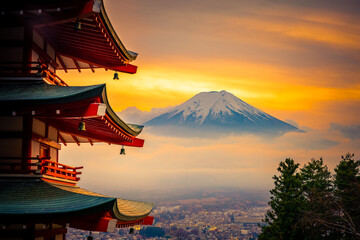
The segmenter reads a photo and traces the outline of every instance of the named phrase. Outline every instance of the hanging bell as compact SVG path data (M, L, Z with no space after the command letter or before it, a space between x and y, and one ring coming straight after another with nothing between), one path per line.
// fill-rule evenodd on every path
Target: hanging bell
M77 19L74 26L74 31L81 30L81 21L80 23L79 19Z
M134 228L130 228L129 233L130 234L134 234Z
M124 146L122 146L120 153L120 155L126 155Z
M114 75L113 80L119 80L119 77L117 72L115 71Z
M83 118L79 123L78 131L86 131L85 125L85 121L84 123Z

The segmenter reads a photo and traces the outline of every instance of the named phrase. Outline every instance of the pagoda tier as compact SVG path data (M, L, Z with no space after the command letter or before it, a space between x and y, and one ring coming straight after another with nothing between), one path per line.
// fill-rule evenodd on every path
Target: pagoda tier
M145 141L136 137L141 131L143 126L131 124L127 124L119 118L110 106L107 98L105 84L90 86L76 87L49 85L40 78L31 80L27 79L12 81L12 84L5 84L0 81L0 105L2 109L0 116L19 116L30 115L43 122L50 125L59 130L59 141L65 144L73 142L78 144L86 142L92 144L95 142L103 142L127 146L142 147ZM85 131L78 130L80 121L85 123Z
M134 225L151 225L154 219L148 216L153 208L153 203L120 199L99 194L74 186L51 183L37 179L29 180L23 180L19 179L18 181L2 179L0 181L0 210L1 222L5 227L7 224L42 223L54 223L62 225L66 224L71 227L95 231L113 231L115 227L126 227Z
M115 32L104 9L104 4L102 0L78 0L74 1L66 0L54 0L50 1L36 0L34 1L10 1L0 7L1 12L0 19L0 34L3 35L0 39L3 50L13 54L22 50L24 58L20 61L10 56L6 59L0 59L0 63L9 71L9 68L30 69L29 62L34 62L38 59L48 64L50 70L55 71L59 69L65 70L74 69L81 71L81 69L88 69L103 68L126 73L136 73L137 67L129 63L135 60L138 54L134 52L127 50ZM31 39L32 43L29 45L27 38ZM12 31L8 30L11 25Z

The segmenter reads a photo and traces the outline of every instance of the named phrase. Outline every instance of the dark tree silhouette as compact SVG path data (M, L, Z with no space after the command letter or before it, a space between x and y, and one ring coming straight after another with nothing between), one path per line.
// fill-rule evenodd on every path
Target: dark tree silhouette
M302 192L302 184L301 177L297 170L298 170L299 164L295 163L293 159L287 159L283 162L280 162L278 169L279 176L273 176L275 187L270 192L272 196L269 204L272 209L267 212L264 221L267 224L263 227L262 232L259 236L259 240L284 239L288 240L297 239L303 239L303 235L301 229L298 224L304 204L304 198Z

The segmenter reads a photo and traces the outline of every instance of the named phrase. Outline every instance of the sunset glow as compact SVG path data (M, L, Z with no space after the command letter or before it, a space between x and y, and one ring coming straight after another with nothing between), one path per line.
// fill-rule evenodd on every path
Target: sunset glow
M283 118L292 118L297 110L310 115L315 113L324 116L331 117L331 121L342 122L342 117L333 115L326 110L332 105L333 111L337 112L346 106L359 106L360 98L360 55L360 32L358 15L352 7L338 6L334 3L327 6L317 3L292 4L284 1L273 4L264 2L252 3L245 1L228 1L225 6L213 1L198 1L191 3L172 3L162 0L155 6L146 1L139 1L135 3L119 3L115 1L106 1L106 8L114 26L125 45L130 49L140 53L135 63L139 67L136 75L120 74L120 81L112 81L112 71L97 70L95 74L87 72L80 74L73 72L61 75L67 78L71 85L80 85L106 83L112 106L117 112L133 106L145 111L155 108L177 105L202 91L226 90L255 106L269 112L279 113ZM356 123L359 116L358 111L353 111L351 119L347 118L344 124ZM300 124L308 125L315 121L304 120ZM131 18L127 17L131 11Z
M122 2L107 0L106 9L114 27L126 47L140 54L134 64L138 66L137 74L119 74L120 80L112 80L113 72L99 69L93 73L86 69L80 74L75 71L60 74L72 85L107 84L107 90L112 108L120 113L131 106L151 116L153 108L159 109L179 105L200 92L226 90L248 103L278 118L296 125L308 133L287 134L272 140L249 137L230 136L214 140L180 139L173 136L162 137L149 133L146 127L142 136L147 141L142 152L130 152L126 162L113 162L119 168L130 169L144 165L146 170L139 170L144 180L127 187L140 187L145 181L154 188L160 184L164 189L185 187L187 179L197 180L199 186L209 186L206 182L209 176L218 181L217 185L239 187L247 179L251 179L255 186L269 186L278 162L288 157L297 158L302 164L314 157L327 157L329 166L334 167L341 155L349 151L358 154L359 134L358 130L360 114L360 29L359 4L349 0L347 4L329 0L326 4L320 1L279 1L275 2L230 0L225 2L202 0L190 1L144 0L133 2ZM218 166L220 158L227 160L227 168ZM200 140L204 146L192 146ZM141 123L139 118L130 121ZM127 177L131 178L134 174L129 172Z

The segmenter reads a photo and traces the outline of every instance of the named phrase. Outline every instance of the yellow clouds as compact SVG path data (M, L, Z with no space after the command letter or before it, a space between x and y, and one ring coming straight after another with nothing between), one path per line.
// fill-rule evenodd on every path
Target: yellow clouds
M85 85L106 83L108 95L112 108L117 112L134 105L139 109L148 111L154 107L164 107L177 105L187 100L196 94L203 91L226 90L252 105L266 111L283 110L291 111L300 110L307 110L312 111L319 103L337 100L341 101L360 100L360 86L345 86L341 88L336 86L326 86L326 82L321 84L321 79L326 79L323 72L311 72L305 73L298 69L292 69L275 65L240 61L228 61L224 60L220 62L203 60L198 61L177 62L178 68L170 64L160 63L154 66L148 65L139 68L139 72L135 75L121 74L119 82L112 80L112 72L99 70L94 74L89 71L79 74L75 72L61 75L70 85ZM331 70L326 73L331 74Z
M360 49L360 34L359 19L355 16L347 15L334 12L319 11L319 9L314 10L312 9L285 7L281 6L272 8L258 10L252 14L241 17L232 17L226 20L228 24L234 24L243 28L256 30L260 32L271 32L280 35L312 41L316 41L340 47L355 49Z
M173 106L182 103L199 92L227 90L243 100L267 112L280 114L280 118L285 119L295 116L296 111L301 112L301 124L311 123L313 115L330 116L326 111L335 101L339 107L343 102L358 102L360 97L360 18L349 2L342 3L313 1L278 1L270 3L266 1L228 1L224 4L216 0L178 1L159 0L155 3L147 0L140 0L135 3L129 2L108 1L107 9L112 22L122 40L128 48L139 52L139 58L133 63L140 66L136 75L120 74L120 81L112 81L112 73L99 70L94 74L85 71L85 74L60 74L70 85L84 85L106 83L111 106L118 112L132 106L148 111L155 107ZM331 119L341 119L331 114ZM357 121L357 117L353 116L353 123Z

